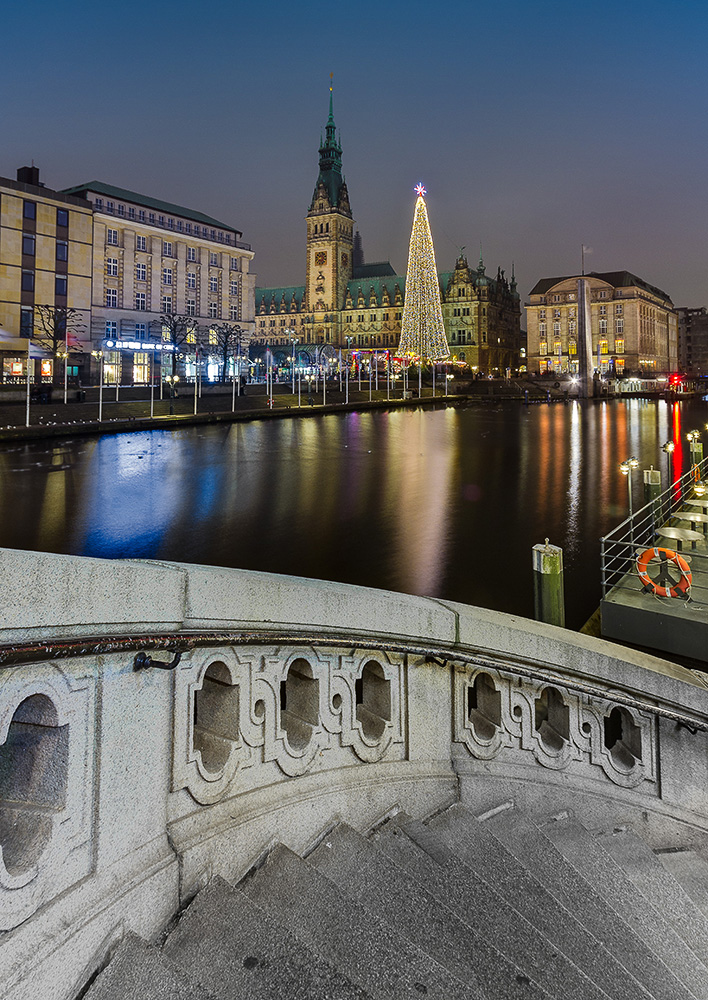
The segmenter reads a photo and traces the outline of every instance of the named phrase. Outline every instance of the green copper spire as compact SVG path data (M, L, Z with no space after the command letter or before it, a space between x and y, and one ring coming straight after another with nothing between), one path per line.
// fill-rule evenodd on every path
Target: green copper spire
M342 150L337 134L333 111L333 74L330 74L330 88L329 113L326 125L324 141L320 143L319 154L319 175L312 201L310 208L313 209L320 196L318 192L323 184L331 208L338 208L340 201L340 194L345 186L342 174ZM344 192L347 214L350 214L346 192Z

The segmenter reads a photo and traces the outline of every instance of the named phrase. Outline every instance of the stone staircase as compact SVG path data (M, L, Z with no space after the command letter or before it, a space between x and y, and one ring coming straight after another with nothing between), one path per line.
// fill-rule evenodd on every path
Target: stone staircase
M539 824L506 803L478 818L458 804L422 823L399 814L365 837L343 823L330 830L304 859L279 843L236 887L215 877L179 916L159 948L129 935L83 997L87 1000L215 1000L366 1000L370 998L452 1000L708 1000L708 864L694 851L654 851L626 827L594 835L565 812Z

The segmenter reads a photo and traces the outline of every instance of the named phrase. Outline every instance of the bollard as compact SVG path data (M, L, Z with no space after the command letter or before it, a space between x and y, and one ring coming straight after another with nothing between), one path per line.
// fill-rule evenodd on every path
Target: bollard
M648 504L657 499L661 493L661 480L660 471L651 466L649 470L643 470L644 492L644 503Z
M563 627L565 626L565 616L562 548L550 544L547 537L545 543L533 546L532 553L534 584L534 614L536 620Z

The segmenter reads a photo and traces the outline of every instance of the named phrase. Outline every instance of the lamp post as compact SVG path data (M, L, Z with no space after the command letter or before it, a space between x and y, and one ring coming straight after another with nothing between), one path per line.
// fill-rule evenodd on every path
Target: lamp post
M448 373L445 378L445 392L446 398L448 395L448 388L450 380L453 378L453 375Z
M68 370L67 361L69 355L68 352L57 352L57 357L63 359L64 363L64 405L67 405L68 385L67 374Z
M169 414L172 415L174 414L173 400L176 393L177 384L179 381L179 375L167 375L164 380L168 383L169 398L170 402L169 407ZM195 380L195 407L196 405L196 378Z
M299 343L299 339L295 338L291 336L290 338L292 343L292 390L293 396L295 393L295 346Z
M150 364L150 418L153 419L154 415L154 380L155 358L154 352L151 352L149 360Z
M632 470L638 468L639 462L637 458L633 456L621 463L619 467L622 474L627 476L628 488L629 509L630 521L630 535L632 546L634 543L633 507L632 500L632 481L631 476Z
M104 356L103 351L99 350L100 351L93 351L92 355L98 359L100 363L99 397L98 423L102 421L102 404L103 388Z
M700 436L700 432L697 430L692 430L687 433L687 439L690 445L691 467L691 471L693 479L699 478L695 455L696 450L696 444Z
M667 489L671 486L672 482L671 463L671 457L675 449L675 443L672 441L667 441L662 447L663 452L667 455Z

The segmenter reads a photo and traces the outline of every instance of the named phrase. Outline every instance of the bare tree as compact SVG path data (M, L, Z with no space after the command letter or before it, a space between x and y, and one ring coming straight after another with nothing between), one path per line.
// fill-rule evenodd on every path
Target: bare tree
M174 375L176 371L177 355L180 348L186 349L186 353L196 353L199 340L199 329L195 317L189 315L169 313L163 313L158 320L154 321L152 325L158 328L158 332L161 337L172 344L175 349L172 353L171 375Z
M221 367L221 382L227 382L227 370L229 358L236 358L244 355L249 339L246 331L242 329L240 325L234 323L224 322L219 324L213 324L205 328L203 341L205 345L205 351L213 356L218 357Z
M70 307L40 304L35 306L35 324L32 341L54 358L60 355L83 351L79 336L85 328L80 311ZM56 364L53 368L53 382L59 380Z

